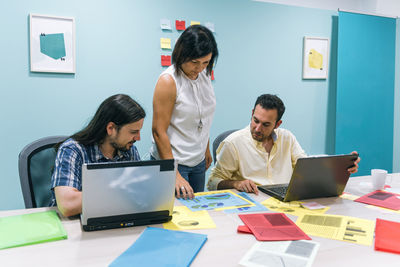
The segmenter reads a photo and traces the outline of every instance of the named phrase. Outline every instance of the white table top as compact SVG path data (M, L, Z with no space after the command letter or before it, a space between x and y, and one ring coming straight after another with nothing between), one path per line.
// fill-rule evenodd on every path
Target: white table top
M0 250L0 266L107 266L124 251L134 243L146 226L140 226L127 228L89 232L82 232L79 219L62 218L62 222L68 234L68 239L64 240L8 249ZM208 211L217 226L215 229L191 230L190 232L206 234L208 239L194 260L191 266L237 266L240 260L256 241L253 235L237 233L237 226L243 224L237 214L228 214L221 211ZM313 266L335 267L340 266L379 266L400 264L400 255L376 251L372 246L367 246L311 236L312 240L320 243L320 247L314 262ZM350 200L336 197L310 200L330 207L326 214L344 215L373 220L380 218L400 222L400 214L367 208L365 204L354 202ZM368 176L350 178L345 191L360 196L372 191ZM36 209L0 211L0 217L48 210L51 208L40 208ZM387 181L394 187L400 188L400 174L390 174ZM270 197L260 192L259 196L251 195L255 200L262 201ZM151 226L158 227L163 227L159 224ZM295 221L297 217L289 216ZM181 205L177 200L176 205Z

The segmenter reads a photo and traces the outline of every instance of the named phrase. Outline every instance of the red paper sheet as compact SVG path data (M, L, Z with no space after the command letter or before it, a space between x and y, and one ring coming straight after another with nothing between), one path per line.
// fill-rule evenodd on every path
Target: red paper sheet
M283 213L260 213L256 214L240 214L239 216L241 219L252 232L256 239L260 241L269 241L292 240L297 240L304 239L311 240L300 228Z
M182 31L186 29L185 25L185 21L184 20L180 21L181 20L176 20L175 22L176 30L182 30Z
M400 223L396 222L379 219L376 219L375 238L375 250L377 250L389 252L396 253L400 254Z
M238 232L243 233L252 234L251 230L245 225L239 225L237 229Z
M164 66L170 66L171 64L171 56L167 55L161 55L161 65Z
M399 198L400 196L396 194L378 190L373 192L372 192L354 200L354 201L363 203L373 205L390 209L395 210L400 210L400 200Z

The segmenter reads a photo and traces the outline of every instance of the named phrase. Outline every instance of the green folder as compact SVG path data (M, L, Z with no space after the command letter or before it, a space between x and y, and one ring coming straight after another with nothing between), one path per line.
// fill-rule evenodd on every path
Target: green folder
M63 239L67 239L67 234L55 210L50 211L12 216L4 217L0 218L0 249L10 248L15 247L40 243Z

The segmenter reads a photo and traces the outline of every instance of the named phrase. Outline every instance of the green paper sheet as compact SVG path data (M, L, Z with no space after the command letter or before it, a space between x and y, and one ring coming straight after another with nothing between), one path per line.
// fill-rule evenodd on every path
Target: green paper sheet
M52 211L41 212L35 213L4 217L0 218L0 249L9 248L46 242L63 239L67 239L67 234L56 212Z

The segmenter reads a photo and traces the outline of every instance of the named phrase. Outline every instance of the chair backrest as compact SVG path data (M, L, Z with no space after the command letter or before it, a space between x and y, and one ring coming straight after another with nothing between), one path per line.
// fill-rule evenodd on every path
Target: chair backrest
M21 187L26 208L44 207L49 206L51 198L51 177L54 165L56 154L55 145L60 142L64 141L69 136L49 136L35 141L23 148L19 155L19 171Z
M234 132L238 130L239 129L234 129L232 130L228 130L220 134L214 139L213 144L213 153L214 165L216 162L216 151L220 143L229 135Z

